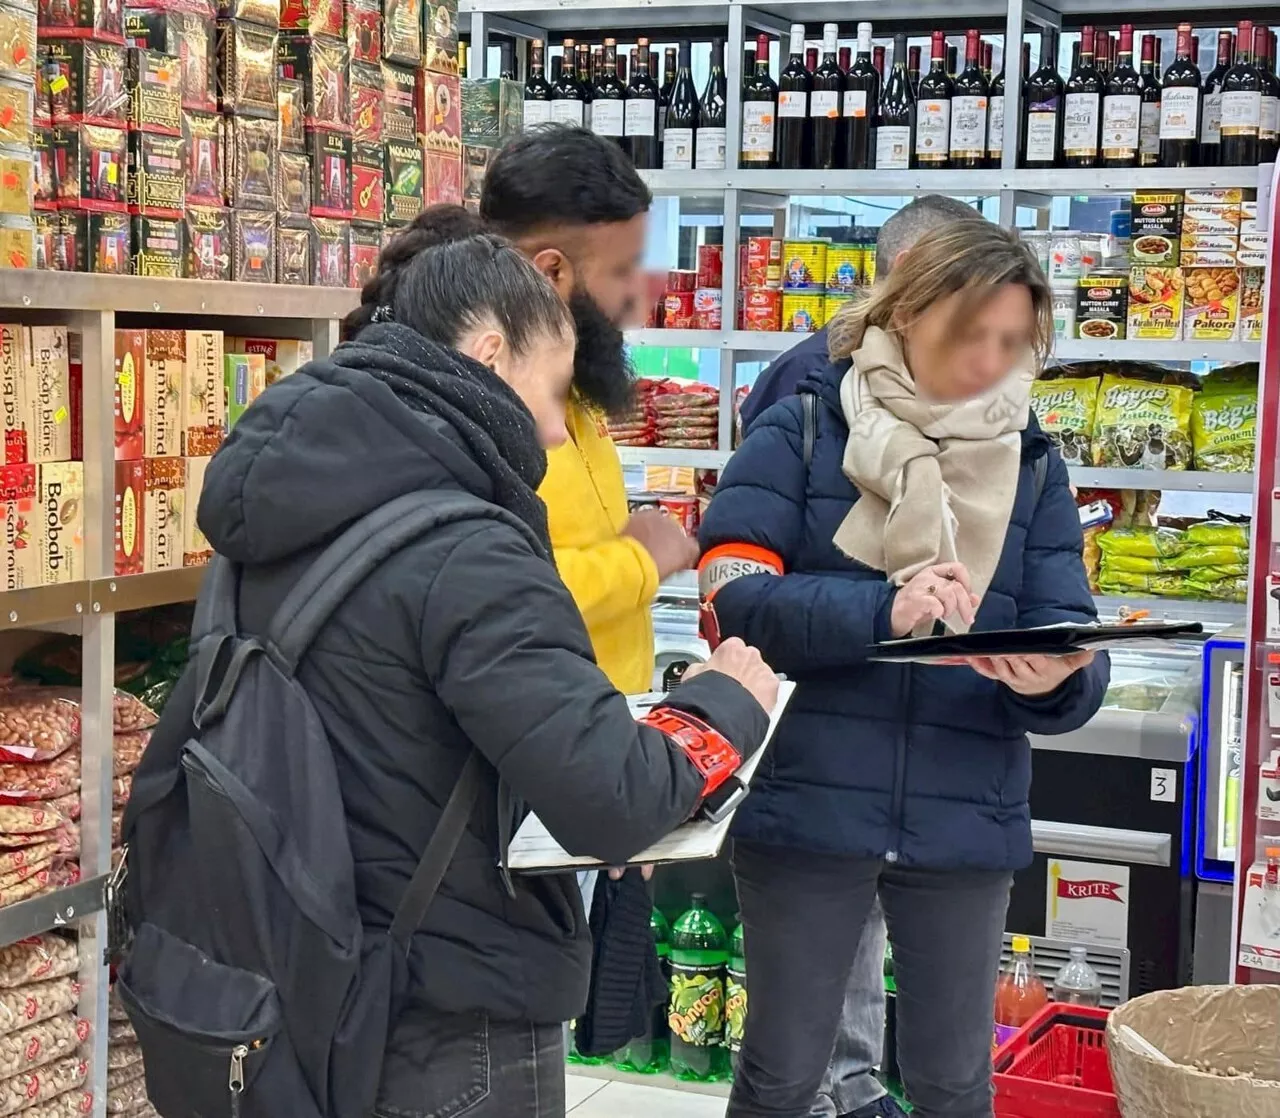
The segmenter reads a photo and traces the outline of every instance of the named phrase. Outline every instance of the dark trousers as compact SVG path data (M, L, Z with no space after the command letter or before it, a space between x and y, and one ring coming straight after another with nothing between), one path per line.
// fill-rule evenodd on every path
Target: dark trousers
M395 1027L387 1049L375 1118L565 1118L565 1057L562 1026L491 1020L482 1014L446 1015L407 1013Z
M1012 875L1002 872L936 872L898 868L882 861L822 855L738 842L733 858L745 937L750 1007L727 1118L804 1118L809 1114L832 1052L848 980L861 933L877 893L883 908L896 967L898 1063L916 1118L992 1118L991 1056L994 992Z

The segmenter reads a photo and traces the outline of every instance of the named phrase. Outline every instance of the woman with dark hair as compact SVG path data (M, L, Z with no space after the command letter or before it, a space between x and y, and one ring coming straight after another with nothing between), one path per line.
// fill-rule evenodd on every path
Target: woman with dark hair
M721 757L714 773L655 723L638 722L594 663L585 627L551 560L544 507L535 492L545 468L545 448L563 441L574 346L573 320L552 287L509 242L480 232L465 210L438 206L390 243L338 349L271 387L245 414L208 468L198 521L216 550L240 567L240 621L246 633L261 633L278 605L328 543L364 515L408 493L474 496L477 514L439 525L377 567L331 617L302 661L297 678L316 708L337 760L362 924L386 931L465 761L475 752L484 760L485 787L402 969L375 1113L393 1115L462 1114L475 1118L560 1118L565 1106L561 1023L584 1009L591 944L573 874L524 878L504 872L505 841L531 809L565 848L619 865L689 817L722 776L760 745L776 695L776 680L757 653L736 641L671 698L667 712Z

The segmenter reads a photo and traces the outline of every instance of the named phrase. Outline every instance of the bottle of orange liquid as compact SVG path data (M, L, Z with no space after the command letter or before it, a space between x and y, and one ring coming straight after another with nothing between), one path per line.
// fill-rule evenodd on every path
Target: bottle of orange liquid
M995 1046L1003 1044L1049 1002L1047 988L1034 970L1030 941L1026 936L1015 936L1012 941L1012 959L999 976L995 996Z

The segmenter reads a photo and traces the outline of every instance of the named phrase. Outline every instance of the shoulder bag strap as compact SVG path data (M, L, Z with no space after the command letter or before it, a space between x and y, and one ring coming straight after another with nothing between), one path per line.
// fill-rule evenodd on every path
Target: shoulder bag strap
M801 392L803 432L803 461L807 472L811 464L816 440L817 416L817 396L810 392Z

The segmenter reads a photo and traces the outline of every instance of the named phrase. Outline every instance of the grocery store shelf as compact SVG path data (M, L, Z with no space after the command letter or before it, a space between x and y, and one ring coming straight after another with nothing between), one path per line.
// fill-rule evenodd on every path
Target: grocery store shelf
M775 353L784 351L804 339L805 334L748 331L641 329L626 332L626 341L632 346L680 348L706 348L746 352Z
M1220 473L1196 471L1152 471L1118 468L1071 467L1069 471L1072 484L1082 488L1115 489L1131 489L1217 493L1252 493L1254 486L1253 473Z
M105 905L105 893L108 877L102 876L0 909L0 946L6 946L42 932L69 925L75 921L101 911Z
M1096 195L1129 193L1136 189L1184 189L1200 187L1255 187L1258 183L1257 167L1210 167L1181 169L1161 168L1058 170L925 170L897 171L869 170L799 171L787 170L643 171L642 175L654 193L670 195L706 193L730 188L779 195L907 195L924 192L960 195L992 195L1004 190L1046 195Z
M675 448L643 447L618 447L621 463L625 466L645 466L688 467L708 469L720 469L724 466L732 452L716 450L692 450Z
M1134 596L1094 595L1094 602L1102 621L1114 620L1123 606L1131 611L1147 610L1151 620L1174 622L1201 622L1210 632L1244 622L1246 614L1245 603L1202 601Z
M205 567L189 567L171 570L108 578L95 581L92 585L92 605L95 612L121 612L195 600L205 575Z
M1059 361L1112 360L1146 361L1160 363L1185 362L1201 360L1235 363L1260 360L1261 344L1257 342L1220 342L1125 340L1098 341L1078 339L1059 339L1055 341L1052 358Z
M624 1083L633 1085L722 1098L728 1099L732 1085L727 1082L692 1082L680 1080L669 1074L646 1075L622 1070L610 1064L593 1065L571 1064L565 1069L568 1075L610 1082Z
M43 586L0 592L0 629L33 628L82 617L90 607L92 589L88 581L49 586Z
M341 319L359 302L357 290L158 278L28 270L0 271L0 307L36 310L75 311L114 311L118 313L175 314L235 317L301 319Z

